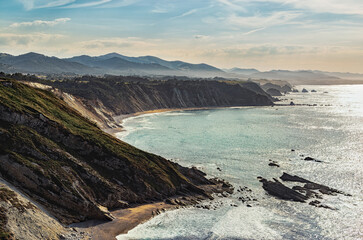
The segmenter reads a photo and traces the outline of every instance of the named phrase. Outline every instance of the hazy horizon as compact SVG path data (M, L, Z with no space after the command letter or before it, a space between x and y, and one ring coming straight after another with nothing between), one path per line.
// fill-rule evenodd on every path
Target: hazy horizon
M167 60L178 60L194 63L205 63L220 68L254 68L264 71L275 69L294 70L318 70L334 72L342 72L363 73L362 65L363 59L363 2L356 0L349 0L342 3L337 0L310 0L306 1L284 0L217 0L179 1L153 0L149 1L135 0L50 0L15 0L3 2L0 12L3 17L0 21L0 52L16 55L32 52L63 58L81 55L99 55L115 52L128 56L139 56L152 55Z

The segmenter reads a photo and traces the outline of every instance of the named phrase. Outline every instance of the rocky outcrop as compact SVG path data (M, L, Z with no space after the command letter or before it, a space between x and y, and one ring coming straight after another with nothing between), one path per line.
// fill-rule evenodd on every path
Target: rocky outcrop
M262 186L265 191L271 195L276 197L280 199L288 200L300 202L305 202L310 199L313 199L308 203L313 206L334 209L322 203L316 199L322 199L322 194L332 195L341 194L348 196L352 196L339 190L332 188L328 187L324 185L313 182L295 175L291 175L284 172L280 179L286 182L293 182L304 183L304 186L296 185L291 188L286 186L276 179L272 181L267 180L259 176L259 181L263 184Z
M286 84L280 83L282 84L276 84L269 82L262 85L261 84L261 88L267 92L270 88L270 91L275 90L276 90L281 93L285 93L285 94L292 91L292 88L290 84ZM277 94L276 96L278 96Z
M77 232L70 228L66 229L55 219L24 196L17 192L0 179L0 239L4 240L17 239L45 239L54 240L62 238L65 239L81 239L88 235L83 232Z
M281 92L278 90L276 89L270 88L265 91L272 96L282 96Z
M301 202L305 202L308 198L308 197L284 185L280 182L278 180L274 179L274 181L270 181L263 178L259 180L261 181L263 185L263 189L270 194L284 200L289 200Z
M154 200L161 200L177 194L195 194L209 196L198 184L212 184L200 171L184 168L159 156L144 152L125 143L103 132L92 122L82 116L48 91L33 88L14 81L0 81L0 176L41 204L62 222L66 224L90 219L113 219L107 209L124 207L131 203L142 203Z

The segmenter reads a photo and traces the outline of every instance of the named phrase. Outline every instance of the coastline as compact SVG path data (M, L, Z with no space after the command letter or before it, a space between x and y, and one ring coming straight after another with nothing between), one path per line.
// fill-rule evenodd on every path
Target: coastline
M165 199L162 201L133 205L128 208L112 210L110 212L114 219L111 221L91 220L72 224L68 226L77 232L85 232L88 234L82 239L102 240L115 240L117 236L128 233L131 230L141 224L166 211L178 209L184 207L192 206L204 201L214 199L211 195L214 194L227 193L231 194L234 190L232 185L222 180L216 179L210 179L210 183L205 185L197 185L200 189L204 190L204 194L183 195L185 196L177 195Z
M168 210L176 209L178 206L173 205L162 202L158 202L154 203L144 204L128 208L111 211L111 213L115 220L107 222L94 220L73 224L68 226L75 229L78 231L86 231L92 240L115 240L118 235L123 234L127 234L130 230L143 223L149 220L160 212Z
M102 128L103 131L114 136L114 137L118 137L117 136L116 134L120 132L125 131L124 127L122 125L123 121L126 119L143 115L159 113L170 112L186 111L203 110L225 109L232 108L239 108L260 107L272 107L270 106L226 106L224 107L204 107L184 108L167 108L151 110L137 112L135 113L118 115L113 117L114 121L121 127L114 128L110 128L110 127L106 128ZM271 106L276 106L276 104L275 104ZM288 104L285 105L288 106Z

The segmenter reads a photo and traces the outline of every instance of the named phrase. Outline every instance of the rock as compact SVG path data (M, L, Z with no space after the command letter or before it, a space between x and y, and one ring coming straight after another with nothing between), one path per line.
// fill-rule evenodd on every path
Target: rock
M321 160L318 160L311 157L305 157L304 159L305 161L309 161L322 162Z
M275 162L270 162L268 165L270 166L279 167L281 167Z
M292 92L300 92L296 89L293 89Z
M219 171L222 171L221 168L217 167L218 172Z
M269 181L265 179L262 179L259 181L263 183L263 189L271 195L281 199L302 202L304 202L309 198L304 195L284 185L280 182L275 179L274 180L276 181Z
M298 187L302 190L317 190L323 194L331 195L338 194L342 194L346 196L352 196L349 194L347 194L342 191L320 184L316 183L310 181L295 175L296 176L293 176L284 172L280 179L284 181L299 182L304 183L306 184L302 187Z
M310 91L312 92L317 92L317 91L313 89L313 90Z
M315 200L310 202L309 201L309 205L316 206L318 206L321 202L317 200Z
M324 208L332 210L337 210L327 205L323 204L321 204L321 202L317 200L313 200L315 201L312 201L308 204L316 207Z
M165 203L173 205L178 205L174 199L167 199L166 198Z
M290 106L294 106L295 104L292 100L290 103Z
M251 205L248 204L245 206L249 207L253 207Z
M293 152L295 152L295 150L293 149L290 150Z
M302 92L305 93L309 92L308 91L307 89L303 88Z
M272 88L270 88L265 91L272 96L282 96L281 92L279 90Z
M296 176L293 176L284 172L283 171L283 175L280 178L281 180L286 181L299 182L304 183L308 183L311 182L303 178L299 177L295 175Z

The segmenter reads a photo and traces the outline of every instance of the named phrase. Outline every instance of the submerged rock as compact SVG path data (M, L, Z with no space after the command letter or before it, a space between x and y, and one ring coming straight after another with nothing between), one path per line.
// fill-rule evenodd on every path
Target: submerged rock
M307 93L309 91L307 89L303 88L302 91L303 93Z

